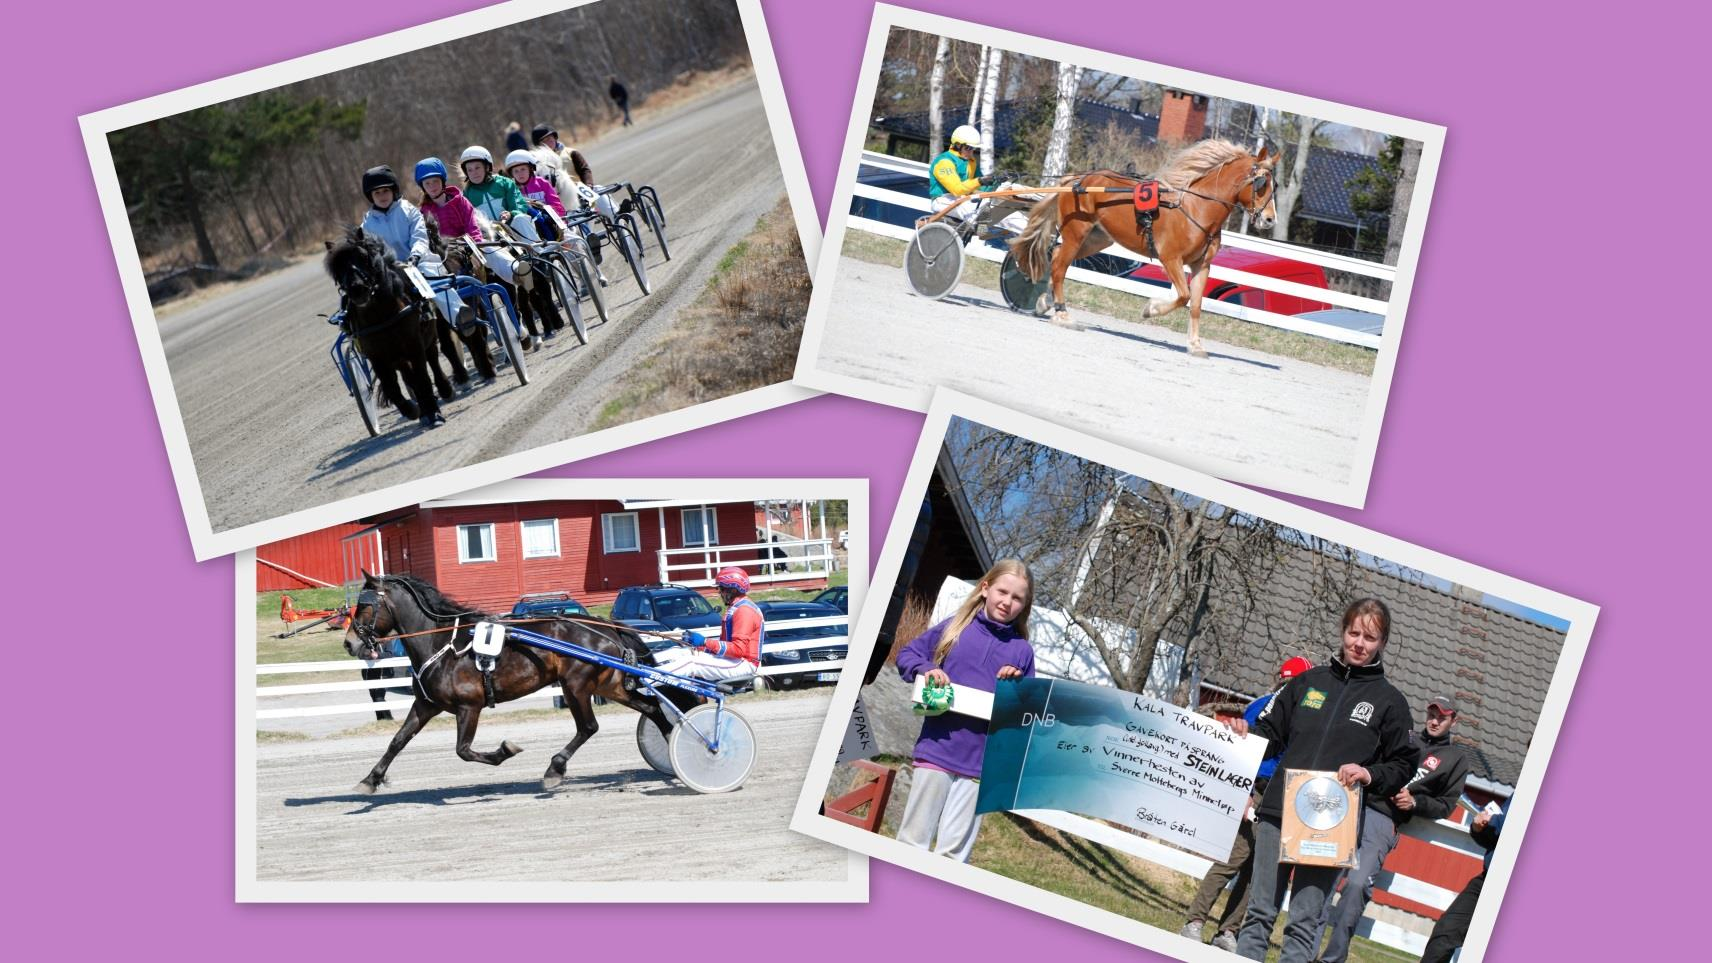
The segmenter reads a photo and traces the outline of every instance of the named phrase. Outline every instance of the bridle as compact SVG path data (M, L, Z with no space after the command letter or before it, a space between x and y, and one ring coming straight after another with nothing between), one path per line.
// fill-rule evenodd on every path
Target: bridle
M358 593L353 614L352 627L360 642L378 651L379 639L377 635L378 618L383 603L390 617L391 629L389 637L402 637L397 631L400 622L396 608L385 588L365 588ZM450 621L455 623L464 617L482 614L474 610L454 612L438 612L407 582L400 581L389 583L382 581L380 585L384 586L390 584L403 589L410 595L424 615L438 622ZM360 612L364 605L369 606L368 620L362 621L355 617L355 612ZM424 634L448 630L443 626Z
M376 298L386 296L389 292L361 262L372 258L367 257L367 250L358 245L358 249L364 255L343 266L342 273L346 276L334 275L334 281L342 296L350 297L350 287L347 282L353 274L371 293L371 297L361 303L363 307ZM417 311L421 306L413 297L398 298L405 303L394 314L392 318L378 324L363 327L359 330L347 311L347 323L351 325L353 333L370 335L390 327Z

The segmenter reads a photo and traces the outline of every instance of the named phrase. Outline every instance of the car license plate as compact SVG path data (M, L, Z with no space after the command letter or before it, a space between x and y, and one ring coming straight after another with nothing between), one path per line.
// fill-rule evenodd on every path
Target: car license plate
M840 671L831 671L816 673L816 681L825 682L837 681L840 677Z

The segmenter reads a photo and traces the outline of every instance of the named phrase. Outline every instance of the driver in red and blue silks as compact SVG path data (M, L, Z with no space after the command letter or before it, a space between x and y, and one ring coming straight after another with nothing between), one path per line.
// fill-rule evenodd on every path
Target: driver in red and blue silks
M710 639L694 631L685 630L680 639L684 648L656 654L656 661L660 668L679 674L716 681L730 681L752 678L758 669L765 636L764 618L757 604L748 597L750 582L744 568L728 567L717 572L715 583L726 609L719 638Z

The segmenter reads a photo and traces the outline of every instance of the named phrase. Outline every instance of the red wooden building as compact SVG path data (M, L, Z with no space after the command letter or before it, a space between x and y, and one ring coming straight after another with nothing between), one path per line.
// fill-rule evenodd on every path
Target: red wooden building
M278 542L257 547L257 592L293 591L305 588L339 586L345 577L344 538L369 526L362 523L346 523Z
M411 574L429 581L459 602L491 610L508 610L524 593L565 592L587 605L608 603L625 587L666 581L696 587L711 586L713 573L725 565L742 565L756 584L771 587L814 588L825 586L830 569L825 563L796 561L819 540L810 541L789 565L778 563L757 527L754 501L706 503L689 500L549 500L505 502L453 497L365 519L367 524L340 526L264 548L282 557L299 557L312 551L324 554L328 538L338 544L339 570L331 582L353 583L364 570L378 574Z

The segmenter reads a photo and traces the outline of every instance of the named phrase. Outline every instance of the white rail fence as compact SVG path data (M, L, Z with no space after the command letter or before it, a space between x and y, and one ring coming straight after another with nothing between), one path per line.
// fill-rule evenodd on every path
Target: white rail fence
M1382 336L1209 298L1202 303L1203 311L1361 347L1378 349ZM1208 271L1211 278L1373 314L1383 318L1389 309L1385 301L1215 265ZM1270 254L1332 270L1357 274L1387 282L1395 281L1395 269L1385 265L1308 249L1272 240L1226 231L1222 240L1227 246ZM1132 278L1109 275L1072 266L1066 276L1078 281L1147 298L1163 297L1168 288ZM852 186L854 196L928 213L933 209L928 198L859 183ZM864 151L861 164L928 179L928 165ZM851 227L905 241L914 238L913 229L852 214L846 222ZM965 248L966 254L996 263L1004 261L1005 251L973 239ZM1158 265L1158 261L1113 244L1101 252L1125 259Z
M410 689L414 686L413 678L407 674L399 677L365 680L360 679L331 682L256 686L255 693L258 702L257 721L372 712L379 710L400 708L402 704L371 701L306 706L260 707L259 700L283 697L389 689ZM266 664L256 666L257 679L272 675L332 673L349 673L364 669L409 667L409 659L401 656L373 660L352 659L314 662ZM763 624L770 631L844 626L846 633L842 636L829 636L764 643L763 654L796 651L835 644L848 638L848 615L803 619L775 620ZM836 673L842 670L845 660L805 661L799 663L764 666L756 674L761 677L815 673ZM561 690L556 686L551 686L506 704L549 700Z
M705 546L657 550L659 580L663 583L673 583L693 587L711 586L718 570L727 566L740 566L751 570L750 582L756 584L828 577L835 569L837 560L833 550L834 539L828 538L801 539L793 537L790 541ZM695 573L689 577L673 573ZM773 555L775 549L784 554Z

